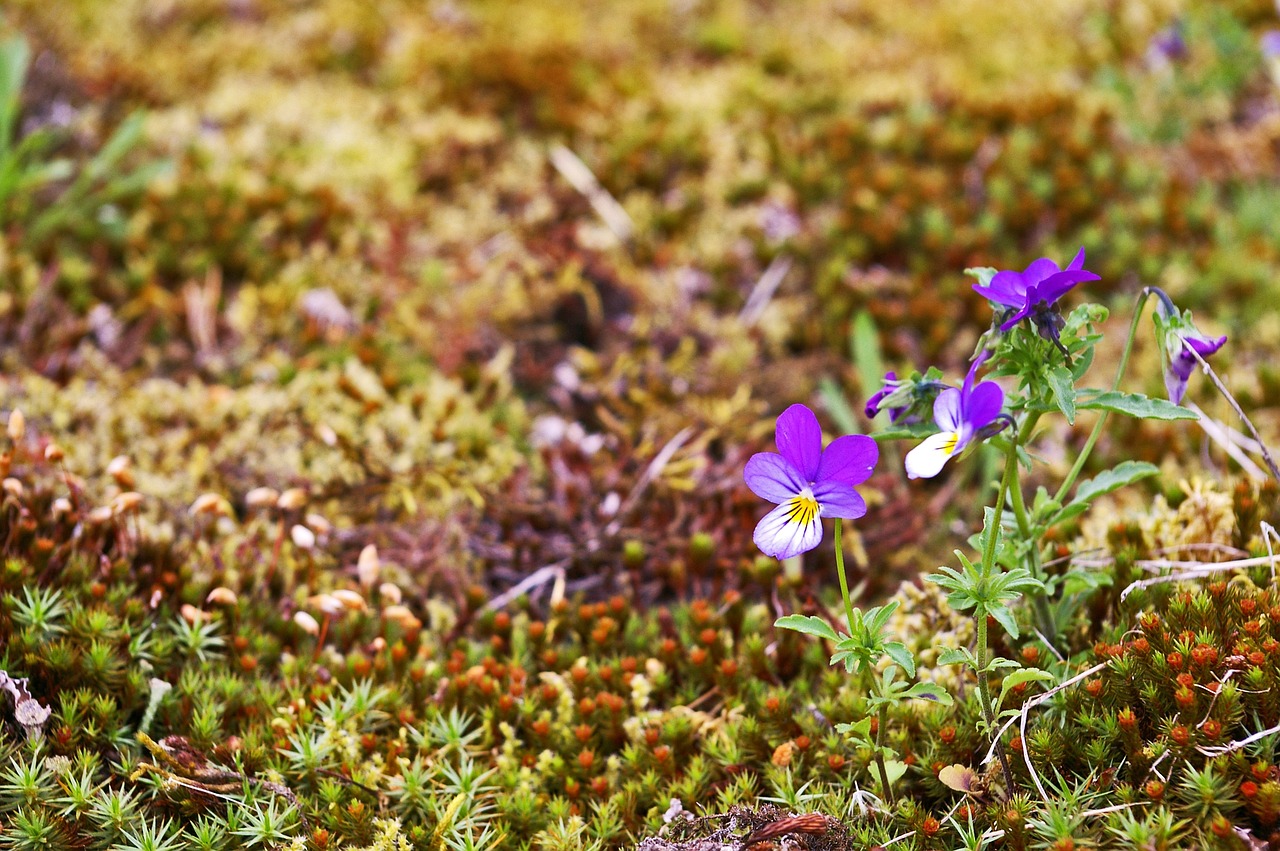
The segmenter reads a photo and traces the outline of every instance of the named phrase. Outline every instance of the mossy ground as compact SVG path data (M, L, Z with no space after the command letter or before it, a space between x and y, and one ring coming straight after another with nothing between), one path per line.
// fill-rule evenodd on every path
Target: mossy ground
M770 629L777 614L830 606L829 544L789 578L750 546L762 507L741 485L741 464L768 443L773 411L820 394L835 426L874 388L875 365L959 367L990 318L960 270L1086 250L1104 281L1091 297L1120 303L1155 283L1232 337L1228 381L1268 435L1276 434L1276 290L1280 103L1256 38L1277 21L1272 3L689 2L118 2L10 2L0 27L32 44L18 135L53 127L56 156L90 176L0 196L0 409L23 411L28 427L7 443L0 523L0 671L30 682L0 702L0 848L566 848L726 840L811 812L837 819L767 841L822 847L955 848L970 825L1000 847L1259 847L1280 819L1274 736L1219 754L1216 750L1280 723L1280 593L1267 566L1119 594L1158 559L1226 561L1267 555L1262 523L1280 525L1274 488L1250 481L1197 430L1115 424L1099 454L1163 462L1164 483L1057 535L1061 551L1105 583L1076 612L1064 661L1034 640L1003 651L1062 679L1104 665L1033 712L1013 747L1019 790L987 782L973 686L929 661L938 644L971 641L973 626L916 583L976 521L991 470L981 458L936 485L908 485L888 449L848 549L866 598L902 597L899 629L958 704L895 716L891 740L910 765L893 818L864 812L869 760L832 731L862 713L863 691L828 668L822 647ZM137 110L146 111L139 138L98 174L90 166ZM1155 341L1140 340L1136 390L1161 391ZM1178 19L1187 53L1162 61L1148 45ZM981 775L968 795L939 782L938 769L959 763ZM1049 434L1037 448L1050 470L1083 435ZM45 706L52 714L29 739L19 716ZM1215 418L1232 414L1194 383L1193 394ZM534 575L525 595L499 596Z

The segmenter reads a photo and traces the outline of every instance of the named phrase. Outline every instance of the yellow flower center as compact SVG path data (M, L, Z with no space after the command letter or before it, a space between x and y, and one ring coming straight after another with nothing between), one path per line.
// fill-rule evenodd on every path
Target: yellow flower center
M798 523L806 526L815 520L819 512L819 506L816 500L807 492L791 498L787 503L786 522L791 523Z

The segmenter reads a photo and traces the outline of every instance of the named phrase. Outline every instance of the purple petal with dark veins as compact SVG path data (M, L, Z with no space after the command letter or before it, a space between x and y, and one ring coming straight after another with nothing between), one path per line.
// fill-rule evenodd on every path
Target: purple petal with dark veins
M758 496L776 504L780 504L800 493L808 485L793 465L780 455L773 453L757 453L750 458L744 468L744 480L748 487Z
M856 519L865 515L867 508L864 500L851 486L834 480L817 483L813 490L814 497L821 506L821 516L845 519Z
M785 410L778 418L776 428L776 444L781 455L794 466L806 482L815 480L822 449L822 439L821 430L815 414L804 404L794 404Z
M851 487L865 481L871 474L878 459L879 452L877 443L871 438L860 435L850 435L837 438L822 453L815 481L819 483L833 481Z

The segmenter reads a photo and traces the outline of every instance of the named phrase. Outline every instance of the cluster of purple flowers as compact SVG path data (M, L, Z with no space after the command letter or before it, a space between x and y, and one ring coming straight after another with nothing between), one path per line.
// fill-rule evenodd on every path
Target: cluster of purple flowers
M817 547L822 538L822 517L857 519L866 513L866 503L854 488L869 478L878 459L878 447L872 438L857 435L840 437L823 449L821 429L812 410L797 403L786 410L776 421L777 453L757 453L747 463L744 472L745 483L757 495L777 505L757 524L754 541L765 554L784 560ZM974 360L959 389L946 385L935 370L901 379L892 371L885 374L883 385L867 402L865 412L869 419L886 410L892 422L901 426L924 421L928 412L938 430L906 454L905 466L909 479L936 477L948 460L999 431L1013 419L1003 412L1005 393L998 383L980 380L977 374L992 352L985 348ZM1084 269L1085 253L1082 247L1064 270L1048 257L1035 260L1022 271L998 271L973 286L996 308L999 331L1008 332L1026 318L1038 335L1052 342L1066 357L1068 353L1060 338L1065 322L1057 302L1081 282L1100 280L1097 274ZM1219 350L1227 339L1204 336L1192 324L1190 314L1179 312L1162 290L1151 289L1162 301L1155 317L1165 368L1165 384L1172 402L1181 403L1188 378L1199 360Z

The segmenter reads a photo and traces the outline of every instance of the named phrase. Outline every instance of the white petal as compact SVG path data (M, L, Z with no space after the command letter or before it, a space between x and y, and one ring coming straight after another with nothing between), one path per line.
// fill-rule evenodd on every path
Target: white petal
M773 509L758 523L754 535L754 541L758 548L767 555L781 560L811 550L821 542L822 530L819 513L796 512L791 500Z
M905 465L909 478L931 478L937 475L945 464L955 453L959 445L960 435L956 432L940 432L929 437L908 453L905 459Z

